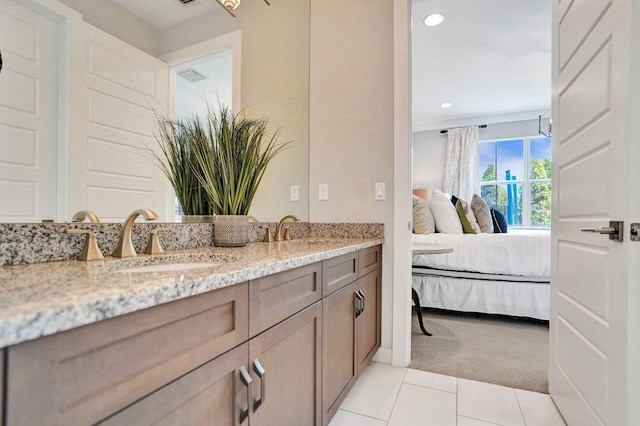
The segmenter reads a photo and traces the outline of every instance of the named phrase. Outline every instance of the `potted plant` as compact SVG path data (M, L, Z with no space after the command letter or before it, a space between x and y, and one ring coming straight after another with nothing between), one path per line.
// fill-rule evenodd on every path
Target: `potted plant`
M152 158L168 179L173 188L183 213L182 222L213 222L213 211L208 199L207 193L202 186L198 178L197 163L195 155L196 151L196 144L202 142L193 138L193 128L197 126L197 117L175 120L159 117L156 138L159 146L159 150L148 149Z
M220 105L217 111L208 105L206 119L193 119L189 129L193 142L195 162L193 170L201 186L207 195L209 205L216 216L214 223L214 244L220 246L244 246L248 241L248 212L254 197L270 161L289 144L275 144L279 135L279 129L268 135L268 120L264 118L252 119L245 117L243 112L234 114L228 106Z

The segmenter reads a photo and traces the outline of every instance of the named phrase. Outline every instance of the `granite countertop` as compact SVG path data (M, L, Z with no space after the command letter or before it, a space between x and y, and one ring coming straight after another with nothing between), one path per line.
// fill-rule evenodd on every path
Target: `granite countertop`
M139 255L135 258L118 259L109 257L104 260L86 262L74 260L0 267L0 348L60 332L157 305L312 263L380 244L384 241L379 238L303 238L297 240L269 243L251 243L241 248L229 248L211 247L170 252L160 255ZM188 262L213 262L211 267L161 272L122 272L126 268L157 264Z

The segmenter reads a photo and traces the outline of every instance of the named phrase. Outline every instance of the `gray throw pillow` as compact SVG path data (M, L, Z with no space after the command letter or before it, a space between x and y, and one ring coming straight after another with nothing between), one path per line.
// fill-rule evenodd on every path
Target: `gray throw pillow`
M413 233L418 234L430 234L435 232L435 222L428 203L422 199L414 195L413 198Z
M481 197L476 194L474 194L470 205L482 233L493 233L493 222L489 208L485 201Z

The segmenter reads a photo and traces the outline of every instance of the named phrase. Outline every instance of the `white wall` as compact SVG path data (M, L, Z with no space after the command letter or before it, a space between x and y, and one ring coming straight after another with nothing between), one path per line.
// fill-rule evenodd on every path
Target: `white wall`
M99 0L58 0L62 3L82 14L84 21L124 41L129 44L154 56L158 56L158 44L159 32L149 24L134 15L124 8L111 1Z
M394 111L393 94L393 2L386 0L311 0L310 97L310 222L380 222L385 224L385 243L383 247L383 347L391 347L392 308L393 236ZM374 185L377 181L386 183L386 201L374 201ZM321 182L329 185L329 200L318 201L318 186Z
M445 165L447 136L438 130L418 132L413 133L413 188L441 188ZM480 130L480 140L502 139L515 137L534 136L538 134L538 118L530 120L488 124L486 128ZM542 128L546 133L548 122L543 119Z

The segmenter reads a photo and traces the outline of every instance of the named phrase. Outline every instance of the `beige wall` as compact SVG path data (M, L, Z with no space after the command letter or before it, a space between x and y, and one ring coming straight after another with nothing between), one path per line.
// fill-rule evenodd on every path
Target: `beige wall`
M83 20L92 25L154 56L158 56L158 42L159 32L154 28L114 2L102 0L59 0L60 2L77 11L83 15Z
M292 146L277 157L270 164L249 212L261 221L276 221L288 214L294 214L304 221L308 220L308 180L309 52L309 2L300 0L279 0L268 6L262 2L246 2L238 9L236 18L232 18L221 9L167 29L160 34L159 46L161 54L169 53L242 28L242 106L248 116L255 117L267 116L275 126L281 126L280 142L292 141ZM299 185L300 201L290 202L290 185Z
M310 222L380 222L385 224L385 244L383 250L383 346L391 347L393 204L394 142L393 96L393 2L386 0L311 0L310 123ZM386 183L386 201L374 201L374 185L377 181ZM318 201L318 186L321 182L329 185L329 200Z

